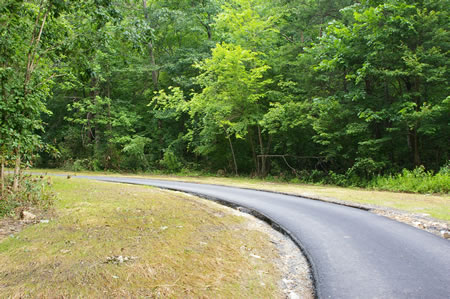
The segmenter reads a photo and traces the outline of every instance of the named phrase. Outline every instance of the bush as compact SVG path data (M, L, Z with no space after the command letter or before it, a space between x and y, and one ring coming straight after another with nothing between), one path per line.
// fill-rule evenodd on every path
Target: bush
M358 187L375 189L379 190L424 193L443 193L445 194L450 192L450 162L443 166L437 174L432 171L428 171L422 166L416 168L412 170L403 169L400 173L393 175L373 175L374 171L378 171L378 166L365 159L364 163L357 164L358 167L354 167L348 170L345 174L341 174L330 171L326 172L324 171L314 170L310 172L303 170L298 172L297 177L290 180L290 183L303 183L326 184L348 187ZM363 171L363 165L368 166L368 172Z
M181 170L182 164L179 160L177 156L170 150L169 149L164 152L163 160L160 160L160 165L170 172L177 172Z
M45 179L42 177L33 177L30 175L26 175L21 178L18 191L13 193L12 188L13 176L10 175L5 177L5 184L4 197L0 199L0 217L7 215L13 215L16 208L21 207L29 207L33 206L44 210L49 208L53 203L56 196L50 189L51 183L51 178Z
M76 159L71 167L71 170L74 171L84 171L88 169L89 167L89 160L87 159Z
M438 173L434 174L433 171L426 171L423 166L418 167L411 171L404 168L400 174L387 176L379 176L373 179L369 182L368 186L375 189L394 191L414 192L421 193L450 193L450 173L448 170L448 165L445 165Z

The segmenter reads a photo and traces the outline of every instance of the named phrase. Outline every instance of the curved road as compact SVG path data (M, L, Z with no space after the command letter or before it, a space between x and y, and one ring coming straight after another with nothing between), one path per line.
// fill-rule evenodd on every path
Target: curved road
M329 203L275 193L221 186L192 183L146 179L91 176L77 176L77 178L86 178L104 181L156 186L162 188L182 191L223 201L259 212L283 228L301 247L310 261L315 282L317 297L323 298L450 298L450 242L434 235L396 221L361 210Z

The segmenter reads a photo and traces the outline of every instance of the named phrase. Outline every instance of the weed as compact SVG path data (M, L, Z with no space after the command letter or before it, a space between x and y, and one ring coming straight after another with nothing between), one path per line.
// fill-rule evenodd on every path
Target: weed
M26 207L33 206L45 210L49 208L53 203L55 199L55 195L50 188L52 181L50 178L46 178L27 175L22 176L19 182L19 187L17 191L13 192L12 184L13 184L13 175L9 175L5 177L5 183L4 198L0 198L0 217L7 215L13 216L15 209L19 207Z
M450 192L450 174L448 171L448 167L443 167L438 173L434 174L433 171L426 171L424 167L420 166L411 171L404 169L399 175L379 176L369 182L368 186L375 189L394 191L412 192L421 193L441 193L446 194Z

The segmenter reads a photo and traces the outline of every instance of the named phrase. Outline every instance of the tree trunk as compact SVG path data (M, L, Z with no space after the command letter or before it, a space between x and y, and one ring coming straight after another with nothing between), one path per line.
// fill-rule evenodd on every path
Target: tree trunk
M18 146L17 148L16 146L15 153L16 157L14 173L13 186L13 192L17 192L19 189L20 170L21 159L20 154L20 146Z
M159 143L160 159L163 159L164 153L163 149L164 145L164 141L163 136L164 138L162 131L162 120L160 119L158 119L158 123Z
M38 48L46 21L49 12L49 8L47 8L44 14L42 22L39 24L41 13L43 3L41 2L39 13L36 18L35 25L31 40L30 47L28 54L27 65L25 74L24 85L24 97L26 97L29 91L28 88L28 83L30 82L32 74L36 66L37 62L35 59ZM39 25L39 31L37 31L38 27L37 26Z
M410 135L412 140L411 144L413 149L414 160L414 164L416 167L422 165L419 152L418 142L418 138L417 129L413 128L415 129L411 130Z
M155 90L158 90L159 72L160 71L156 69L156 61L154 53L154 49L153 40L151 38L147 45L149 50L150 61L152 69L152 79L153 85ZM147 5L147 1L143 0L143 6L145 19L149 22L148 10Z
M259 125L257 126L258 132L258 136L260 148L261 162L260 167L260 171L259 175L261 176L265 176L266 172L266 160L264 147L262 139L261 129Z
M5 191L4 177L5 171L4 173L5 160L3 156L2 155L1 162L1 170L0 174L1 186L1 199L4 199L4 189Z
M98 121L96 120L97 116L96 114L93 114L94 126L94 154L96 158L97 156L99 151L100 137L99 139L100 133L99 135L100 130L98 126ZM97 90L95 90L94 92L93 99L94 105L96 108L98 103L97 100Z
M422 164L420 157L419 150L418 137L417 128L419 127L419 123L417 121L414 125L413 129L409 129L409 145L411 146L413 153L413 162L416 167ZM404 80L406 88L409 94L414 92L419 93L420 91L420 83L417 78L414 80L409 77ZM414 101L416 105L415 107L415 111L420 112L421 100L419 96L414 96Z
M256 173L258 174L260 170L259 164L259 160L257 156L255 147L252 134L250 134L249 139L250 144L251 146L253 162L254 162L255 168Z
M234 149L231 141L231 137L229 136L227 136L227 140L228 139L231 151L234 165L235 175L238 176L238 171L236 159Z
M152 79L153 85L155 90L159 90L158 89L159 72L160 71L156 70L156 63L154 53L154 49L152 41L151 40L148 44L150 59L151 59L152 73Z

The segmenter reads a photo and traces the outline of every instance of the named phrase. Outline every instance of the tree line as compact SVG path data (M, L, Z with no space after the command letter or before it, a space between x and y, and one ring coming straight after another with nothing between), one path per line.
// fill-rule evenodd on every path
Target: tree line
M348 0L94 0L80 1L58 0L3 0L0 4L0 154L3 165L15 165L17 175L22 164L71 169L153 171L198 171L222 174L299 177L305 176L340 175L358 180L420 166L436 171L448 164L450 132L449 60L449 0L364 0L360 1Z

